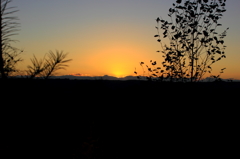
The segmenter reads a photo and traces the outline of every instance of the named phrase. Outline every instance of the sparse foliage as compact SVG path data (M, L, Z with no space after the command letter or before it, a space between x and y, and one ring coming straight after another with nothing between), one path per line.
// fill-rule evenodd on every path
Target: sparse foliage
M32 65L33 66L29 65L27 66L28 70L27 69L27 74L31 77L29 78L33 78L39 75L46 69L47 65L45 64L44 63L44 58L39 60L37 59L35 55L34 56L31 60L30 58Z
M19 71L16 67L17 63L21 61L23 61L23 60L20 56L20 55L23 51L24 50L20 50L16 48L9 46L11 47L7 49L9 50L6 50L7 48L2 49L5 50L2 52L4 52L3 56L4 68L3 66L5 73L5 74L7 77L10 76Z
M48 59L46 59L46 66L47 66L45 70L43 72L46 80L49 76L50 76L56 71L61 69L65 69L65 67L69 66L64 63L66 63L72 60L72 59L65 60L66 57L68 53L63 53L63 51L60 52L57 50L55 55L52 51L49 51L48 55Z
M58 70L63 69L69 65L64 64L66 63L72 60L73 59L65 59L68 54L69 53L64 53L62 50L61 52L57 50L56 51L55 55L53 51L49 51L47 55L48 58L43 57L45 58L39 60L34 56L35 57L31 59L32 65L33 66L27 66L28 68L27 73L30 77L31 78L35 78L33 77L40 76L44 78L44 79L48 79L52 74Z
M222 68L219 74L220 75L214 76L216 75L211 75L210 77L214 78L216 82L217 81L222 81L222 79L220 77L222 73L225 73L223 71L227 68L223 68L223 70Z
M158 17L156 20L158 26L156 27L158 34L154 36L161 45L162 51L156 51L163 54L164 61L162 63L163 68L159 73L159 70L152 70L148 68L148 71L152 72L151 77L156 76L165 78L176 79L180 81L184 81L186 79L190 79L191 82L200 81L207 72L211 74L212 70L212 65L223 58L226 58L225 51L224 40L223 40L226 35L227 28L223 33L219 34L216 31L217 27L222 26L222 24L218 23L219 19L223 16L222 13L226 12L225 5L226 0L177 0L175 4L173 2L173 7L169 9L169 15L171 22L162 19ZM162 41L163 38L168 38L171 46L164 45ZM164 30L163 31L162 35L160 35L160 29Z

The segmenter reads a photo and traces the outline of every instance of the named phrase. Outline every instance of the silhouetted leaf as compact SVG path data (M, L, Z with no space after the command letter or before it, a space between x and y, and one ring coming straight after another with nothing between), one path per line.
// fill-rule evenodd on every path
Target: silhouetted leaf
M154 35L154 37L159 37L159 35Z
M176 3L180 4L182 1L183 0L177 0Z
M195 17L194 11L192 9L190 12L191 17Z
M213 38L209 38L208 40L209 42L213 41Z
M212 69L211 66L208 66L209 69Z
M218 16L224 16L221 14L215 14ZM214 17L217 18L218 20L218 17Z
M212 32L216 29L211 29L210 32Z
M180 6L175 7L178 9L186 9L186 7Z
M165 34L163 35L167 34L167 30L165 30L163 34Z
M179 37L178 34L175 34L174 37L176 39L180 38Z
M156 61L155 60L152 64L152 65L156 65Z

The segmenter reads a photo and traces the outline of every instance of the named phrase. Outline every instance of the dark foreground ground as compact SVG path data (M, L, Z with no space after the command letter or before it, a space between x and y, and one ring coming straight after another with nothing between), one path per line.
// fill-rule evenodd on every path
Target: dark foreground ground
M33 158L99 159L151 158L178 158L183 157L187 158L227 156L228 158L237 152L238 116L240 83L199 83L195 84L187 83L158 83L142 81L106 81L102 80L94 81L60 80L50 80L46 81L38 80L13 80L1 81L1 99L0 103L1 109L1 158Z

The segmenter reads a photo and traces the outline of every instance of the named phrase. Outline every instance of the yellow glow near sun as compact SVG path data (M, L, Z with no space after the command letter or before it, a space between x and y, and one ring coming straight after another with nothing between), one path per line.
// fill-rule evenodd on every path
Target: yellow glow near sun
M124 77L124 73L120 71L116 71L112 73L114 74L113 75L118 78Z
M128 75L129 75L130 71L129 73L129 68L131 68L128 63L127 61L123 61L126 59L122 58L117 59L111 61L113 62L111 62L107 63L108 68L108 72L110 72L110 75L114 76L119 78L124 77Z
M141 55L148 50L144 47L142 47L137 44L130 44L122 42L116 43L117 42L112 42L110 41L107 46L102 46L101 49L95 50L96 53L93 54L84 59L87 61L88 65L92 66L92 69L96 70L95 71L95 72L99 72L103 75L108 75L118 77L118 78L123 77L134 75L135 68L139 66L139 61L143 61L146 57Z

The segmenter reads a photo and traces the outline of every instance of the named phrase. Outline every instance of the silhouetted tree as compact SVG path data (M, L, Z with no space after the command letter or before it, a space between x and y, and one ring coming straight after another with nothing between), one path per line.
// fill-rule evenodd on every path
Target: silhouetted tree
M12 10L16 7L8 7L8 4L13 1L11 0L1 0L1 26L1 43L0 62L0 74L2 78L7 78L8 75L10 75L10 73L15 72L17 71L16 67L15 67L18 62L23 60L20 57L19 59L19 54L23 51L11 46L11 42L15 42L17 40L12 40L10 37L17 34L15 32L19 30L17 28L19 23L18 23L15 21L19 19L18 18L14 16L10 16L14 13L18 11L19 10Z
M27 73L30 77L31 78L35 78L33 77L40 76L44 78L44 79L48 79L54 72L61 69L65 69L68 65L64 64L66 63L72 60L73 59L69 59L65 60L65 59L68 54L69 53L63 53L65 52L61 51L56 50L56 52L54 55L53 51L49 51L47 55L48 58L46 60L45 56L43 59L37 60L38 59L34 56L35 57L31 59L32 65L33 66L28 65L27 67L28 67Z
M222 13L226 11L225 6L226 0L177 0L176 3L173 3L173 7L169 9L169 15L171 22L158 17L156 20L158 25L156 28L159 33L153 37L159 38L157 40L161 45L162 51L156 51L163 53L164 60L162 63L163 69L159 67L156 69L152 69L147 66L148 70L151 74L149 78L154 77L160 77L160 79L166 78L175 79L182 81L190 78L191 82L198 81L202 79L206 72L211 73L212 69L212 64L226 57L224 50L225 48L223 39L226 35L226 29L223 33L219 34L216 31L216 27L223 25L218 23L219 19L223 16ZM162 38L168 38L171 46L163 45ZM152 65L156 65L156 61L150 61ZM160 35L159 29L162 29L163 31L162 35ZM162 26L158 26L160 22ZM222 71L225 69L224 67Z

